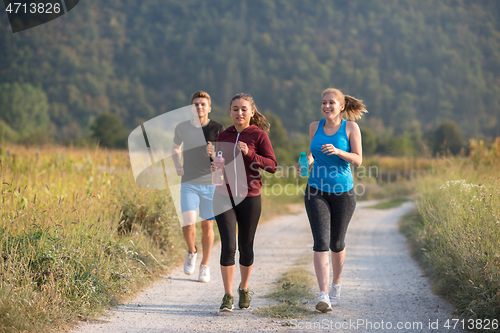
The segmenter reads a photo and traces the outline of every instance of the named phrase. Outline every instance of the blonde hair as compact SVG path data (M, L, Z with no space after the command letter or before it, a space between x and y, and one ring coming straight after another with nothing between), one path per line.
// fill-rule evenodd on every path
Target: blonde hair
M193 103L194 99L199 98L203 98L207 99L209 107L210 105L211 107L211 98L209 94L203 91L197 91L193 93L191 97L191 104Z
M241 99L245 100L249 102L251 106L251 109L254 110L254 114L251 119L250 121L250 125L255 125L267 133L269 133L270 128L270 124L267 120L264 115L260 113L257 109L253 98L251 95L244 93L239 93L234 96L231 100L230 105L230 109L232 104L233 100Z
M326 88L322 94L322 99L326 94L333 93L339 103L345 107L341 112L341 117L345 120L351 120L353 121L361 118L363 114L368 112L365 107L362 101L350 96L343 94L340 90L333 88Z

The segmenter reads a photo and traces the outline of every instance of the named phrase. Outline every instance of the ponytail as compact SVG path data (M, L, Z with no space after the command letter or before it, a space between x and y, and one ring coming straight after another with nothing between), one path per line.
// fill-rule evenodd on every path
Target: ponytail
M362 102L362 100L359 100L353 97L346 95L344 97L345 101L345 105L344 109L342 113L344 120L350 120L354 121L361 118L363 114L368 112L365 107L365 106Z
M363 114L368 112L365 106L362 102L362 100L359 100L351 96L345 95L339 90L332 88L325 89L322 94L322 97L329 93L334 94L340 104L344 105L344 109L341 111L341 115L342 119L354 121L361 118Z
M270 124L263 114L262 114L258 111L253 98L251 95L243 93L238 93L240 94L236 94L231 100L230 105L231 108L231 105L234 100L241 99L248 101L251 105L251 107L254 112L254 114L250 120L250 125L254 125L256 126L267 133L269 133L270 128Z
M262 114L255 108L254 107L255 112L250 121L250 125L255 125L267 133L269 133L270 128L270 124L263 114Z

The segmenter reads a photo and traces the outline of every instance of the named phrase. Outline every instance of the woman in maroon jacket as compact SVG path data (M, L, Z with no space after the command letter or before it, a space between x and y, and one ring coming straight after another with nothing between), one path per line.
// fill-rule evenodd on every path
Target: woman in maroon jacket
M276 171L277 164L272 146L268 136L269 124L264 116L258 112L252 97L247 94L237 94L232 99L230 105L230 115L234 124L218 135L216 147L216 152L222 151L226 164L224 171L225 175L225 181L223 185L216 187L213 202L215 217L218 226L221 239L221 256L220 263L225 292L220 308L221 312L232 311L233 306L232 285L235 269L236 237L236 225L238 225L238 243L240 255L240 262L241 281L238 289L239 293L239 307L243 309L251 307L248 286L250 274L254 258L253 248L254 238L261 212L261 191L262 183L259 168L271 173ZM210 154L214 156L213 149Z

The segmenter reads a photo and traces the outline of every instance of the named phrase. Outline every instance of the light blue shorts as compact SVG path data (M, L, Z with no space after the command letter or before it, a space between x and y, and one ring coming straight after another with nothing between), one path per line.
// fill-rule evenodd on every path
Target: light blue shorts
M199 216L204 220L213 220L214 216L212 204L213 197L216 185L195 185L187 183L181 183L181 187L180 191L181 197L181 209L182 213L192 210L195 211L199 210Z

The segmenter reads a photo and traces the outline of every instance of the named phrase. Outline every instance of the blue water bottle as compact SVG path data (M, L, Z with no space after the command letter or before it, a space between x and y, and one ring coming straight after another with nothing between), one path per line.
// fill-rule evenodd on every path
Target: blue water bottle
M309 162L305 152L301 152L301 155L299 159L299 165L301 169L301 173L300 176L303 177L308 177L309 175Z

